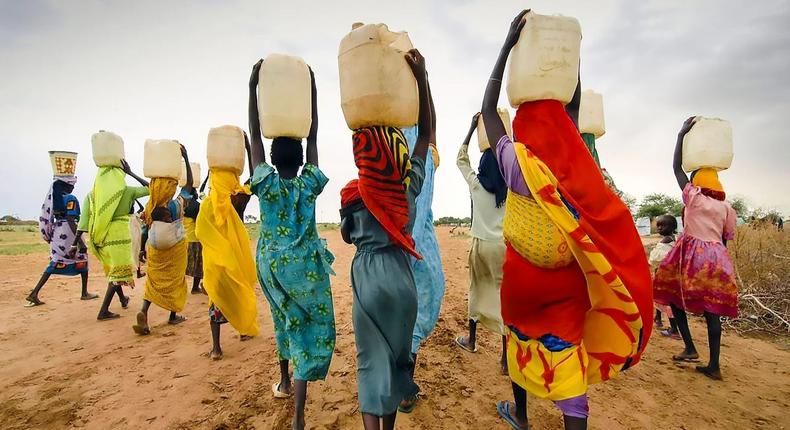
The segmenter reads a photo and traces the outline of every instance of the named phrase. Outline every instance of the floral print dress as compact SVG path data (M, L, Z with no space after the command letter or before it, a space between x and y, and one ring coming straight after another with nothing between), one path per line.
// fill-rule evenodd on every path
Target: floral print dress
M331 267L334 257L326 247L326 242L318 236L315 215L316 200L329 180L318 167L311 164L306 165L299 176L291 179L282 179L272 166L262 162L255 170L252 180L252 191L258 197L260 206L260 234L256 256L258 276L261 287L269 303L274 325L279 359L291 361L295 379L310 381L324 379L328 371L335 345L335 323L329 275L335 275Z

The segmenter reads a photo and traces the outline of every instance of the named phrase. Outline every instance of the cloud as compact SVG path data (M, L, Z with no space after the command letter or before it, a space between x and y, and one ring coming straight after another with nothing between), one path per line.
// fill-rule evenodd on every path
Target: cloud
M453 162L472 115L478 110L486 81L511 19L525 3L517 1L362 1L314 2L295 0L284 2L258 1L201 2L185 1L95 1L68 2L34 1L0 3L0 156L5 160L0 211L34 218L49 181L48 149L68 149L80 152L78 196L87 194L95 171L90 159L90 135L101 127L123 135L131 165L141 170L143 141L147 138L175 138L186 144L193 159L205 160L205 138L209 127L227 123L246 126L247 84L252 63L273 51L300 55L315 69L319 94L321 164L331 181L318 203L319 220L338 220L339 188L355 174L349 136L340 107L336 56L338 44L353 22L386 22L393 30L406 30L427 58L438 115L438 142L444 163L437 173L434 209L437 216L468 214L468 191ZM782 124L790 112L790 88L783 83L790 61L789 3L771 0L747 7L733 1L654 1L634 2L611 0L602 2L538 1L529 4L539 13L561 13L579 18L583 29L582 83L603 93L608 131L598 144L603 163L627 192L640 196L656 191L678 194L669 162L679 124L689 115L721 116L734 123L736 156L733 168L721 176L730 193L746 195L754 204L790 210L790 196L769 185L788 183L786 163L790 154Z

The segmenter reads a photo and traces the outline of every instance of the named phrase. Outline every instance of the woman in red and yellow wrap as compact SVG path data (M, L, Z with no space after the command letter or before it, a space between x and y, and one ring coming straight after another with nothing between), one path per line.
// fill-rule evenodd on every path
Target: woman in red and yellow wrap
M652 286L648 263L629 211L608 187L578 131L576 124L580 94L580 84L567 108L557 100L529 101L519 106L513 125L515 143L508 138L496 110L503 71L510 51L517 41L526 19L524 10L513 21L487 87L482 106L483 121L505 181L509 189L503 226L506 250L501 291L501 306L507 344L508 371L512 381L515 402L503 401L497 405L499 415L515 429L527 429L526 392L552 400L562 412L566 429L586 429L588 412L587 385L608 380L639 361L652 329Z

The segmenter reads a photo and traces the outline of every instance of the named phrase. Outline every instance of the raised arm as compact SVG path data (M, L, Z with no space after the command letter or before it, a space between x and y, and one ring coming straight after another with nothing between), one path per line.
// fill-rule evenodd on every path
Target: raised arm
M412 156L425 160L427 153L431 135L431 115L427 77L424 58L417 49L412 49L405 56L407 62L411 68L417 82L419 98L418 135L414 150Z
M496 146L500 139L506 135L506 129L497 111L497 108L504 70L510 52L519 39L520 33L525 24L525 16L530 10L524 10L515 17L510 26L505 40L491 74L484 95L481 111L484 124L489 144L496 155Z
M429 80L428 81L428 91L430 107L431 117L431 131L430 136L429 143L435 146L437 145L436 136L436 126L437 128L436 120L436 116L433 98Z
M257 90L260 70L263 60L261 59L253 66L249 82L248 127L249 125L249 133L251 137L251 159L254 167L266 161L261 132L258 111L258 105Z
M136 174L131 170L130 166L126 160L121 160L121 166L124 172L139 182L142 186L147 187L149 186L149 182L144 179Z
M317 138L318 121L317 106L317 91L314 74L311 68L309 68L311 80L311 94L312 116L311 128L307 138L306 153L306 163L318 167L319 163L318 159Z
M193 174L190 163L188 157L187 151L184 145L182 143L181 148L181 152L185 163L186 173L186 185L183 187L189 194L193 194L194 190L193 179Z
M695 116L691 116L685 121L678 135L674 152L673 163L673 170L678 184L682 191L686 186L688 184L689 180L682 166L683 161L682 159L683 141L685 136L690 130L693 127Z
M250 178L249 177L248 182L251 182L252 177L254 173L254 165L252 159L251 148L248 136L246 132L243 132L245 145L245 149L247 156L248 166ZM201 189L202 192L202 186Z
M458 168L461 172L465 179L470 185L472 180L473 181L476 175L471 166L468 153L468 148L472 135L476 129L479 118L481 114L476 112L472 119L469 130L462 143L459 149L456 162Z
M579 75L576 88L573 96L571 100L565 107L566 112L572 120L578 130L578 119L580 106L581 92L581 88L580 75Z

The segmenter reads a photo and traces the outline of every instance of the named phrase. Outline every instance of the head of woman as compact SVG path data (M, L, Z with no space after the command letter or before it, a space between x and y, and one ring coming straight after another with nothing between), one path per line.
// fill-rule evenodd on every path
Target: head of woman
M303 149L301 140L288 137L275 137L272 142L270 155L272 163L277 169L280 174L284 176L291 177L295 176L298 170L303 164Z
M481 156L478 168L478 179L483 187L487 191L495 196L496 207L502 207L507 197L507 186L503 178L499 169L497 161L492 149L488 148Z
M710 168L701 168L691 173L691 183L701 189L703 194L714 199L723 201L726 199L726 195L722 185L719 179L717 170Z

